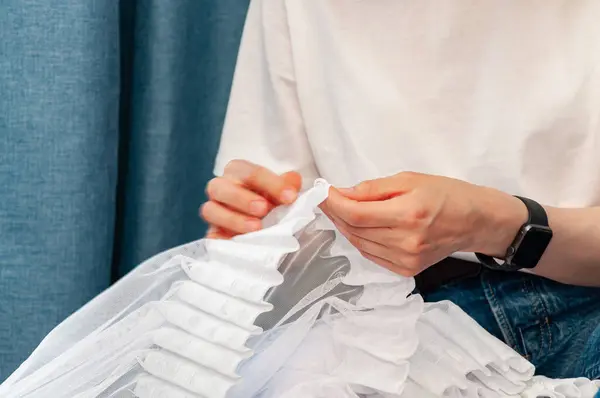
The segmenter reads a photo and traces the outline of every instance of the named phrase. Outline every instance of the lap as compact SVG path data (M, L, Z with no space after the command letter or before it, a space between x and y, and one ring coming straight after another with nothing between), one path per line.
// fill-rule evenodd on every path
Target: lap
M600 289L569 286L524 273L507 273L484 270L479 277L445 286L425 296L426 301L450 300L458 305L491 333L503 341L529 360L535 365L539 374L555 378L579 377L600 378Z

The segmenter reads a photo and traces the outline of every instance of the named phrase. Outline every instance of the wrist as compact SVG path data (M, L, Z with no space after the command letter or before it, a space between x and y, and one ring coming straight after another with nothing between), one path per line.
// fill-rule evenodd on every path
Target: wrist
M479 197L479 211L480 217L479 224L479 228L476 228L476 238L472 240L475 244L471 251L480 253L497 258L503 258L516 237L520 229L528 221L528 212L527 208L522 201L515 197L500 191L491 188L481 187L481 193Z

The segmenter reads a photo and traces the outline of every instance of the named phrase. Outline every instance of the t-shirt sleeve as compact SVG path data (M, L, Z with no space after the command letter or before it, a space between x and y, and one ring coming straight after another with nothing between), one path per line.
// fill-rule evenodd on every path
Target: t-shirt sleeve
M305 186L309 185L318 175L311 149L307 136L296 89L296 83L288 23L284 0L251 0L241 44L223 131L214 171L216 175L222 175L227 162L236 159L244 159L266 167L278 174L293 170L302 174Z

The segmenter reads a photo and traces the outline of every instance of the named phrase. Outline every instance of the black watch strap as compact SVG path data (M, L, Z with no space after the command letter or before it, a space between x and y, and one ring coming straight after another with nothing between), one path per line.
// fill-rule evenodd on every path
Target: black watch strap
M549 225L547 214L544 208L540 204L533 200L524 197L516 196L515 197L521 200L526 206L528 210L529 217L527 222L525 225L531 224L535 225L548 227Z
M518 196L514 196L524 203L528 211L528 220L520 229L513 242L506 252L505 261L501 262L490 256L479 253L475 253L478 259L485 267L497 270L514 271L525 268L534 268L548 245L552 236L552 232L549 227L548 217L545 210L540 204L533 200ZM521 259L520 264L519 261L513 262L513 259Z

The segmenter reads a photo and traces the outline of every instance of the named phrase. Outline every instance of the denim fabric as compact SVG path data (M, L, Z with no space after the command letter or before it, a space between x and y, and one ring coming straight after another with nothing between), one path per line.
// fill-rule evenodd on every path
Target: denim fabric
M104 0L1 0L0 5L0 383L23 361L42 339L59 322L145 258L161 250L201 237L206 227L197 216L197 209L204 199L204 186L210 177L226 107L239 41L249 0L225 0L213 1L179 0L118 1Z
M593 379L600 379L600 288L589 288L564 285L550 280L523 273L511 273L483 270L479 276L444 286L425 296L426 301L450 300L461 307L491 333L503 341L537 366L537 373L553 378L586 377Z

